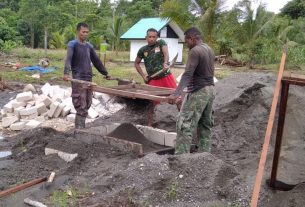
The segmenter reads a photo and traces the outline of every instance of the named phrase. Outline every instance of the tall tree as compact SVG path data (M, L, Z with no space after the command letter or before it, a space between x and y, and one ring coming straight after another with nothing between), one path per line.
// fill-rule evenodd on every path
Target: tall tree
M305 17L305 1L303 0L291 0L293 1L289 1L281 10L281 14L284 15L290 16L292 19L296 19L300 17Z

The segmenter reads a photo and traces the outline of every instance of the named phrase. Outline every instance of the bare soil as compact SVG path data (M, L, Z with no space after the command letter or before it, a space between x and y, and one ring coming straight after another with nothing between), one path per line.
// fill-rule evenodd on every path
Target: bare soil
M24 197L30 197L52 206L49 197L55 190L65 190L71 186L84 193L71 206L182 206L248 206L251 196L271 104L275 81L275 75L271 73L236 73L231 76L220 81L216 85L217 94L214 104L214 111L215 123L212 134L212 148L211 153L200 153L181 155L163 155L149 154L142 158L138 158L131 154L125 153L109 146L99 143L87 144L80 139L74 138L70 125L62 126L60 131L50 128L41 128L21 133L15 136L10 136L10 132L2 129L2 134L6 139L0 141L0 149L12 149L13 154L7 158L0 159L0 190L40 177L48 176L52 170L56 172L55 182L49 186L41 184L6 197L0 199L0 206L24 206L23 201ZM263 181L260 196L259 206L304 206L305 180L305 167L303 163L305 156L305 130L304 126L305 88L291 86L288 104L287 115L278 178L283 181L292 184L299 184L292 190L287 192L273 191ZM144 101L119 99L126 104L127 108L111 116L99 119L90 125L97 126L109 122L140 124L146 125L146 112L148 104ZM155 111L154 126L169 131L175 131L175 122L178 112L175 106L164 104L157 106ZM67 164L56 155L45 156L44 152L45 146L71 153L78 153L78 158ZM264 179L269 178L274 144L275 126L273 132L266 165ZM142 137L125 125L112 135L134 135L137 139ZM14 94L8 92L0 93L0 107L4 105ZM47 124L52 128L52 121ZM61 126L66 122L62 121Z

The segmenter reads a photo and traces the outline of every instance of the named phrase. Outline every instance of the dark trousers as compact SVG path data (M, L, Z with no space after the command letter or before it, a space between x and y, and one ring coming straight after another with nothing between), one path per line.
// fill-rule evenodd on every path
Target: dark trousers
M92 96L93 94L92 89L91 87L84 84L76 83L72 82L72 101L75 109L78 115L85 117L87 117L89 108L91 107L92 101Z

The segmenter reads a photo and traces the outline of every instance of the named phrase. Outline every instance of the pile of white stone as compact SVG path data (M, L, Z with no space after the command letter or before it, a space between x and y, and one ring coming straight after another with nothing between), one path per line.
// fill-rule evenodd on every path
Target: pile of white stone
M57 85L51 85L48 83L41 87L41 94L37 93L35 88L30 84L24 88L24 92L17 94L16 98L11 100L1 109L2 127L7 128L9 127L12 130L21 130L34 128L41 125L46 120L61 117L65 117L69 122L74 122L76 112L72 103L71 92L71 88L63 88ZM92 105L88 112L88 120L91 121L99 117L107 116L125 107L124 105L114 102L110 95L94 92L94 97L92 101Z

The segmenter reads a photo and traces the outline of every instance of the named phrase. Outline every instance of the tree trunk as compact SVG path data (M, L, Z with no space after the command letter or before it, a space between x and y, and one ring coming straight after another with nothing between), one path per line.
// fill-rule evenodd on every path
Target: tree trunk
M31 47L34 48L34 44L35 36L33 25L30 26L31 40Z
M47 42L48 36L48 31L46 26L44 29L44 34L45 32L44 37L44 44L45 56L47 56L47 46L48 46Z

